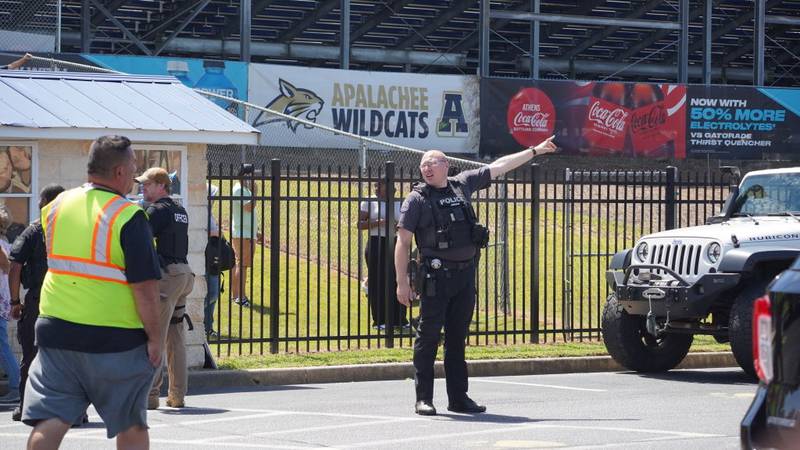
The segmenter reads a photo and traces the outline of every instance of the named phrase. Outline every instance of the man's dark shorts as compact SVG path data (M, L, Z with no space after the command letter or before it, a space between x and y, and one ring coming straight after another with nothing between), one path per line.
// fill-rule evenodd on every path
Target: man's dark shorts
M147 428L147 397L153 378L155 369L149 362L145 344L131 350L115 353L86 353L45 347L41 347L30 368L28 382L25 389L25 399L22 419L27 425L34 426L40 421L55 418L70 424L75 423L81 418L89 404L93 404L106 426L108 438L113 438L119 433L137 425Z

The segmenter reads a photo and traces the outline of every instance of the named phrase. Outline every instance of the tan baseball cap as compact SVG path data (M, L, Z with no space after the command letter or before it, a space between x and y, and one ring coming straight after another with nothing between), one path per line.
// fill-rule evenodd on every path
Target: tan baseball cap
M162 184L167 187L171 186L171 181L169 177L168 173L165 169L158 167L153 167L148 169L140 176L135 178L135 181L139 183L143 183L147 181L153 182L157 184Z

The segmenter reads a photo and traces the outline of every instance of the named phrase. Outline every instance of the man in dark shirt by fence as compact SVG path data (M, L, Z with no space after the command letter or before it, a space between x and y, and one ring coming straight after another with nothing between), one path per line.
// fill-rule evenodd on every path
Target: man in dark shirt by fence
M37 352L35 344L35 322L39 315L39 299L41 286L47 271L47 258L41 221L37 219L29 225L15 240L9 257L11 264L9 275L9 285L12 309L12 317L18 321L17 332L19 342L22 348L22 360L20 366L20 405L12 412L12 420L20 421L28 370ZM39 198L39 210L55 199L57 195L64 191L63 187L52 183L41 190ZM27 289L24 303L20 303L20 283Z

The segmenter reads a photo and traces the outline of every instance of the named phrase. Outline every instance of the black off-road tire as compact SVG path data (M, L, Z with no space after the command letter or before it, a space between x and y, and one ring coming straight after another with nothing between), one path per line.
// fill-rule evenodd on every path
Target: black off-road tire
M764 280L755 280L744 288L735 299L730 311L729 322L729 334L731 349L734 357L738 364L745 372L749 376L755 379L757 375L755 371L752 346L752 317L754 300L759 297L765 294L768 281Z
M612 293L608 296L602 319L602 332L605 345L612 358L627 369L639 372L665 372L677 366L685 357L693 341L693 335L668 333L656 338L647 332L644 316L629 315L618 302L616 295Z

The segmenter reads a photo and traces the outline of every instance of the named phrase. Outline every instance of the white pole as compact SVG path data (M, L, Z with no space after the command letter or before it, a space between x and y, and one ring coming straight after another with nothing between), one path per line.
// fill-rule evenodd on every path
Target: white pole
M62 11L61 13L62 5L62 0L57 0L57 20L56 29L55 50L56 54L61 52L61 33Z

